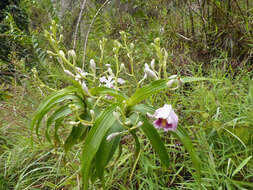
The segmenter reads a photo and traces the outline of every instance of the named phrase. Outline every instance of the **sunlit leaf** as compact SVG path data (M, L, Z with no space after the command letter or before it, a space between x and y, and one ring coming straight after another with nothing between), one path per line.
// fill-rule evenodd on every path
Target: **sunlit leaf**
M157 80L150 83L150 84L136 90L136 91L130 98L127 102L128 105L131 106L132 106L144 100L150 96L155 94L163 90L167 89L166 81L164 80Z

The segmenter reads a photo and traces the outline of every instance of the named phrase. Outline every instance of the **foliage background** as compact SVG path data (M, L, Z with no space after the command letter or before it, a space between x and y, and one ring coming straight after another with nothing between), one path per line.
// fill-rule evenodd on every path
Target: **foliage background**
M205 82L190 84L168 96L169 101L175 106L181 119L180 124L187 129L202 160L203 178L206 182L204 189L251 189L253 181L252 147L253 143L252 127L252 94L253 14L252 2L248 0L177 0L169 1L159 0L155 1L149 0L112 0L97 16L89 34L87 47L86 62L92 58L98 63L100 57L99 46L99 40L103 37L108 38L103 64L112 63L112 40L120 38L119 31L123 30L128 33L128 41L135 43L135 69L141 69L145 62L150 62L155 56L154 50L149 45L158 36L161 40L161 46L166 48L169 53L169 62L168 71L172 74L176 73L185 76L206 77L217 78L222 82ZM27 125L35 109L43 98L52 92L48 88L40 86L40 82L33 77L31 68L36 67L41 81L48 86L55 89L59 89L68 85L56 60L47 55L46 50L50 49L49 45L43 34L45 29L49 29L52 18L60 25L59 32L65 37L61 48L72 49L74 35L82 1L74 0L9 0L0 2L0 157L0 189L79 189L80 176L75 172L79 165L78 155L81 148L77 146L67 154L60 148L54 149L52 145L39 138L32 149L29 142L30 132ZM196 185L191 172L193 168L184 148L172 137L161 133L173 161L170 170L164 170L160 165L156 155L143 137L142 142L142 154L133 181L128 181L129 171L132 165L130 152L123 151L122 156L116 163L111 163L108 167L110 172L106 172L106 186L110 189L175 189L194 189ZM97 11L106 0L87 0L78 32L76 51L78 55L78 65L82 65L84 43L88 28ZM126 137L122 146L133 148L132 138ZM61 132L63 137L71 129L67 125ZM120 58L121 62L127 63L127 57L122 54ZM101 184L97 180L91 189L97 189ZM155 102L158 106L165 102L161 101Z

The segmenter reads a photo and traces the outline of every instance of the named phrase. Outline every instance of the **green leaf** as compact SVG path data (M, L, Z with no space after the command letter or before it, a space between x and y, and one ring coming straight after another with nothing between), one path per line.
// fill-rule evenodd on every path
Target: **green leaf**
M150 84L136 90L136 91L130 98L127 102L128 104L128 106L133 106L138 103L144 100L150 96L155 94L163 90L167 89L166 80L157 80L150 83Z
M201 171L200 166L200 160L197 154L190 138L187 134L185 130L180 126L178 126L176 131L173 131L172 134L174 134L182 143L189 154L191 159L193 163L193 165L196 171L198 181L199 180L200 180Z
M113 124L115 121L115 119L112 114L115 109L117 105L114 104L109 107L103 112L100 115L96 120L94 125L92 126L84 143L83 150L81 156L81 163L82 165L81 172L84 189L84 190L88 190L88 184L90 176L89 177L92 162L98 150L105 135L109 129Z
M119 144L120 140L120 136L121 135L117 136L109 141L106 140L106 137L111 134L116 132L120 132L124 129L119 122L116 121L108 131L106 135L105 135L97 153L96 152L95 163L96 171L99 178L103 181L103 175L104 169L112 157L116 150Z
M244 159L240 165L235 169L232 175L232 177L242 169L249 161L252 157L252 156L247 157L249 158Z
M155 111L154 107L149 105L141 104L137 104L137 105L130 107L129 110L134 112L138 112L144 115L144 116L148 113L154 113Z
M71 132L67 138L64 144L64 148L67 153L76 143L85 131L89 129L89 127L81 125L80 123L78 126L73 126Z
M149 122L146 118L142 116L141 119L143 122L143 126L142 124L141 128L144 133L148 138L150 141L150 142L155 150L163 165L164 164L168 169L170 161L169 158L166 148L163 141L162 141L160 136L157 131L153 126L153 125L149 123Z
M73 94L78 91L78 89L73 87L69 87L62 90L56 92L46 98L45 99L40 105L36 111L30 124L31 129L33 132L34 126L36 130L36 134L38 134L38 131L40 123L43 117L55 106L59 103L63 101L68 100L76 99L77 97L77 96Z
M120 101L126 100L129 98L122 93L121 92L114 89L102 86L100 87L96 87L89 90L90 92L93 96L102 95L108 95L112 96L116 98Z

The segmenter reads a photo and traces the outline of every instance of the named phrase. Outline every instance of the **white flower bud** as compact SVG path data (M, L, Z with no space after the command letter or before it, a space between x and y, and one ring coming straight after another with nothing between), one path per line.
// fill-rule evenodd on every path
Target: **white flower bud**
M60 51L58 52L61 57L65 58L65 54L62 50L58 50Z
M128 117L125 122L125 125L130 125L131 123L131 121Z
M74 77L74 73L73 75L69 70L65 69L64 70L64 71L66 74L71 76Z
M116 111L114 111L113 113L113 117L114 116L116 120L120 121L120 113Z
M111 64L105 64L106 67L111 67Z
M111 68L109 66L108 71L108 73L112 76L114 76L114 74Z
M94 111L94 110L90 110L90 113L93 118L95 114Z
M155 69L155 59L152 59L151 63L151 67L154 71Z
M134 43L130 43L130 49L134 49Z
M76 60L76 54L74 50L70 50L68 51L68 55L69 59L71 57L74 59L72 60Z
M122 63L120 66L120 70L125 70L125 65Z
M81 122L79 121L77 122L71 121L68 123L71 125L77 125Z
M139 127L143 125L143 122L141 121L139 121L136 126L137 127Z
M114 133L113 133L107 136L106 140L109 141L116 137L117 136L121 134L120 132L116 132Z
M85 82L83 81L81 85L82 85L82 89L88 94L89 94L89 91L87 86Z
M90 67L91 69L95 74L96 70L96 64L93 58L92 60L91 58L90 63Z
M160 38L158 37L154 39L154 41L156 44L160 44Z

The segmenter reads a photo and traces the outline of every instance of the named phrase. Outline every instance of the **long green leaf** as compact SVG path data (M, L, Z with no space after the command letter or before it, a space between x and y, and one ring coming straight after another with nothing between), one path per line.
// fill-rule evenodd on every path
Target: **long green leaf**
M103 175L104 169L112 157L116 150L119 144L120 140L120 136L118 136L109 141L106 140L106 137L111 134L113 133L122 131L124 129L119 122L116 121L109 130L108 129L107 135L105 135L97 153L96 154L95 161L95 165L97 174L100 179L103 179Z
M168 169L170 161L169 158L166 148L163 141L162 141L160 136L157 131L153 126L153 125L149 123L149 122L146 118L142 116L141 120L143 121L143 126L142 124L141 128L144 133L148 138L150 141L150 142L155 150L163 165L164 164Z
M84 189L85 190L89 189L88 188L88 184L90 176L89 176L91 165L92 162L96 154L105 135L109 129L113 124L115 121L115 119L112 114L116 107L116 105L113 105L109 107L103 112L101 114L97 119L89 132L89 133L84 143L83 149L81 157L82 166L81 171L82 178Z
M114 89L102 86L100 87L96 87L89 90L90 92L93 96L100 95L108 95L112 96L116 98L120 101L126 100L129 98L122 93L121 92Z

